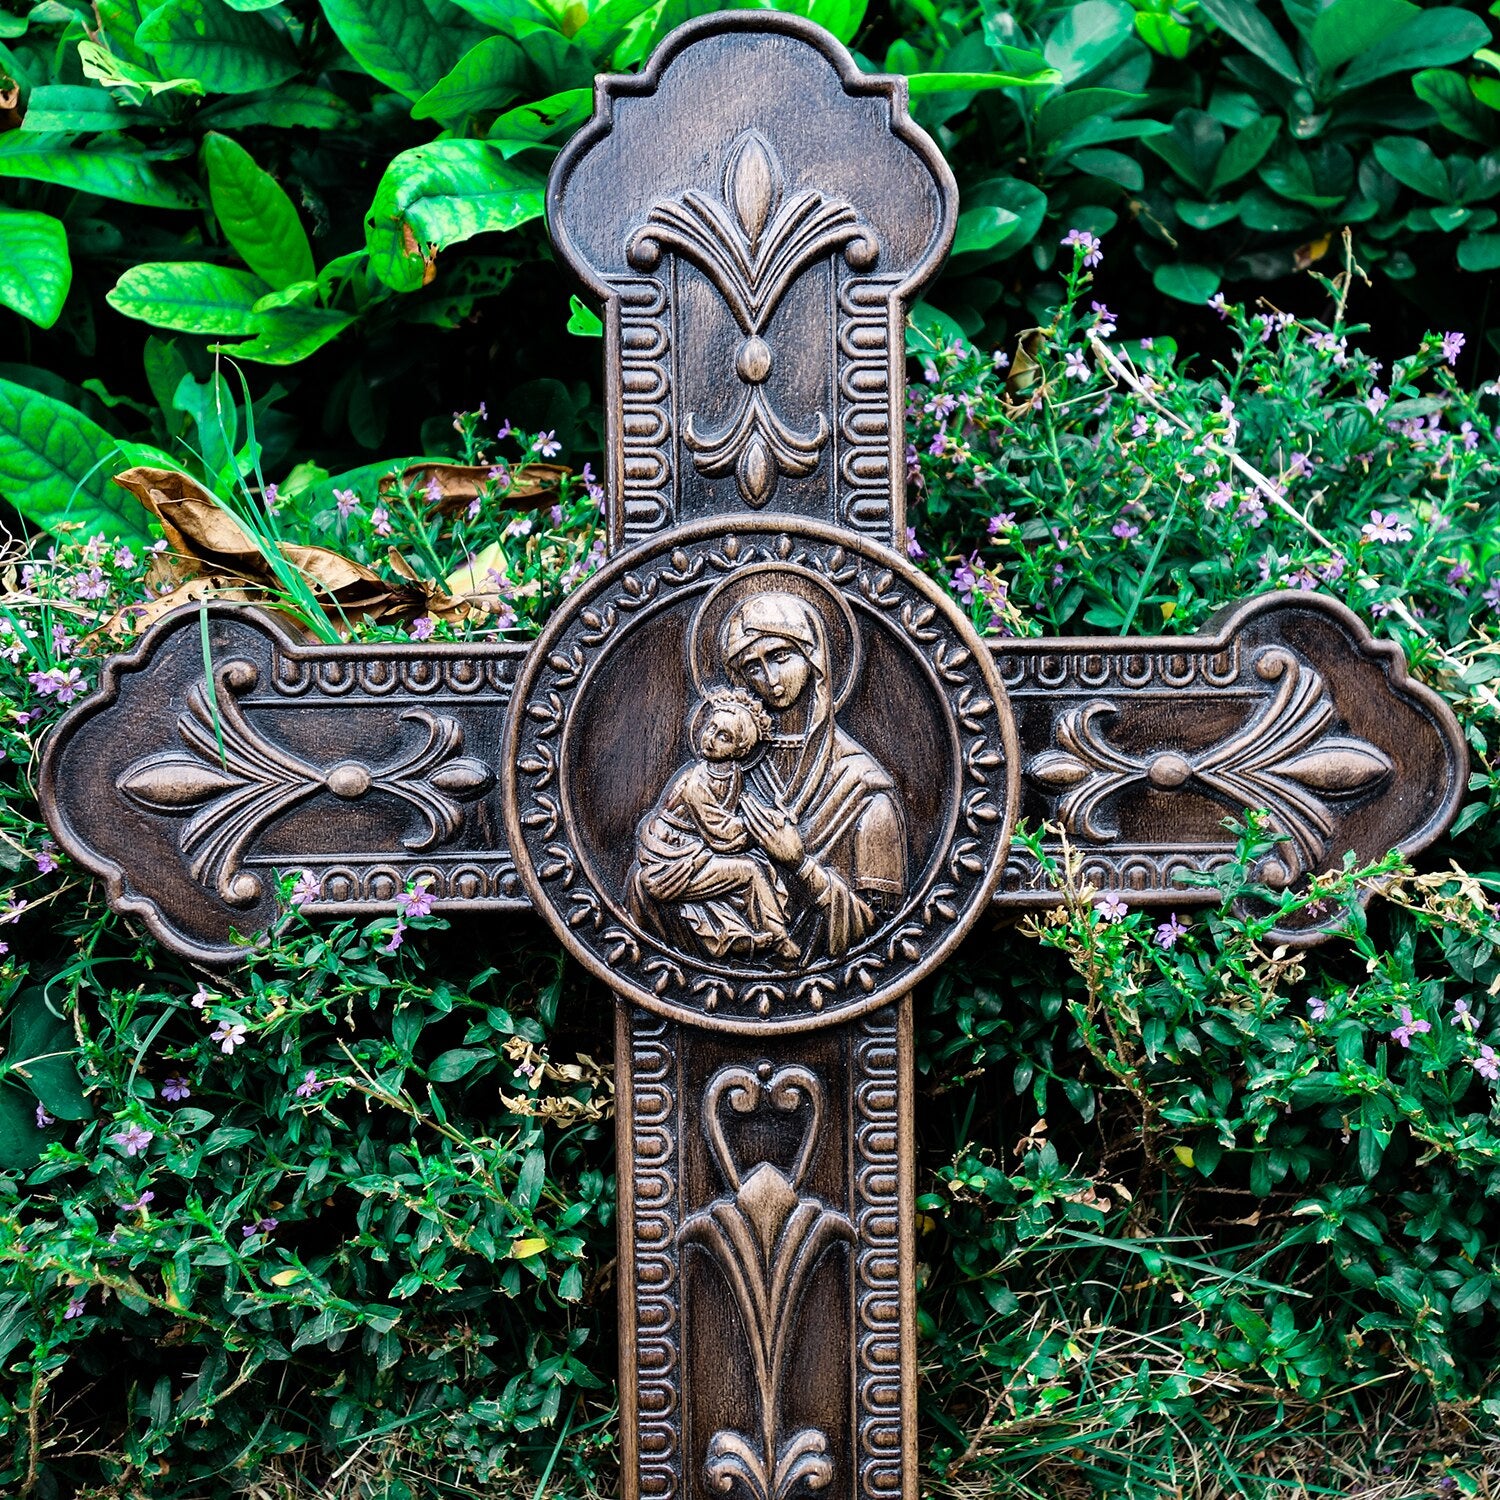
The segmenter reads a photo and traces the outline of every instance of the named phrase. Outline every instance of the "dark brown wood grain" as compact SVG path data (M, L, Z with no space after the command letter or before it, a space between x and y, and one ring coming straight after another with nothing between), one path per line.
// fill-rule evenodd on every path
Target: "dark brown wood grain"
M1274 889L1343 861L1425 849L1449 825L1465 783L1465 748L1452 714L1341 604L1310 594L1268 594L1234 608L1198 637L988 641L903 554L904 315L951 241L958 197L935 144L908 119L903 80L862 75L843 47L807 21L760 11L718 14L675 31L638 77L600 79L594 117L557 160L548 196L555 246L603 306L612 561L566 600L535 645L315 646L256 609L219 605L161 620L50 735L40 772L41 801L60 845L169 948L204 963L232 963L276 915L278 878L308 877L317 914L384 911L414 881L446 912L534 907L578 959L618 994L622 1496L655 1500L916 1500L910 985L933 970L990 905L1033 907L1053 900L1032 857L1008 847L1017 815L1082 852L1085 879L1142 907L1212 899L1175 881L1230 857L1225 820L1261 808L1283 839L1256 874ZM1307 943L1321 934L1311 913L1276 939Z

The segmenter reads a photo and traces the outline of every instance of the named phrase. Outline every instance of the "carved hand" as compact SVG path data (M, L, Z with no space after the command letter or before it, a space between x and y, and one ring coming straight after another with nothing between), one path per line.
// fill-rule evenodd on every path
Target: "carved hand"
M779 864L791 867L800 865L804 857L804 846L800 833L791 818L779 808L768 807L752 796L746 794L742 799L742 811L752 833L769 856Z

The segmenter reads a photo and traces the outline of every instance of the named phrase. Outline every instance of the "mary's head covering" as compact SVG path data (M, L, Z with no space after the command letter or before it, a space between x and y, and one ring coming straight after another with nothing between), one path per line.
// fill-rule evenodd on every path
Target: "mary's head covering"
M740 669L742 658L753 646L771 639L797 650L812 667L811 699L803 722L802 741L789 763L781 763L786 811L799 818L817 792L833 755L835 724L829 678L825 621L813 603L792 593L776 591L753 595L738 603L725 620L720 633L720 646L725 668L732 681L742 686L749 686Z
M745 653L766 638L780 640L793 647L808 659L819 679L825 681L827 674L825 628L819 612L806 600L787 592L773 592L753 596L741 602L727 617L721 631L721 650L726 666L733 671Z

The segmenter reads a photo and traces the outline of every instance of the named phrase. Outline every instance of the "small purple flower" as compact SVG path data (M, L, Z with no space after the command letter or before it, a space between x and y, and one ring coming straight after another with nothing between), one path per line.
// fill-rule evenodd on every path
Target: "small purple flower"
M1471 1064L1477 1073L1486 1080L1493 1081L1500 1077L1500 1059L1490 1045L1483 1045L1478 1057L1472 1060Z
M948 441L946 434L940 431L933 438L927 449L928 454L935 457L941 457L947 449Z
M1267 518L1268 512L1258 495L1251 494L1245 497L1236 509L1236 517L1242 519L1253 528L1258 528Z
M55 847L49 841L38 850L34 858L38 873L45 875L55 872L59 867L54 851Z
M119 1205L121 1212L138 1212L146 1209L147 1205L154 1201L155 1195L153 1191L147 1189L140 1194L137 1199L132 1202Z
M543 457L549 459L555 457L561 450L561 443L556 438L554 429L537 434L532 447Z
M104 597L108 593L109 584L100 567L95 566L89 570L87 574L80 575L73 580L73 593L80 599L96 600Z
M29 905L28 901L23 898L9 902L0 915L0 924L7 925L17 922Z
M1140 534L1139 527L1122 518L1113 524L1111 530L1113 535L1123 540L1131 540Z
M1216 511L1222 511L1226 509L1233 497L1233 490L1231 484L1221 480L1204 498L1204 503L1207 508Z
M1471 422L1466 420L1461 423L1459 431L1462 445L1465 451L1471 452L1477 449L1480 439L1480 435Z
M1476 1020L1466 999L1459 998L1454 1004L1451 1024L1458 1026L1471 1033L1475 1030Z
M906 555L913 560L919 560L927 556L918 539L915 527L906 527L905 547Z
M244 1238L248 1239L258 1234L267 1235L276 1229L279 1221L273 1217L265 1217L242 1225L242 1234Z
M962 560L953 570L950 576L950 585L962 602L971 603L979 581L979 576L974 567L975 555Z
M201 983L190 999L191 1006L202 1011L211 1000L216 998L215 994L206 990Z
M126 571L133 570L137 565L137 560L130 547L122 545L115 552L113 558L114 566L118 569Z
M1000 512L990 517L987 522L987 531L989 535L994 536L1006 531L1015 525L1016 518L1014 512Z
M1398 543L1411 540L1413 533L1394 513L1383 513L1378 510L1371 510L1370 521L1361 527L1361 534L1368 541L1380 543Z
M1472 571L1468 562L1462 559L1451 568L1444 577L1447 583L1461 587L1466 585L1472 580Z
M186 1079L179 1075L173 1075L165 1079L162 1086L162 1095L167 1101L175 1103L191 1097L191 1090Z
M424 885L418 885L397 895L397 905L404 918L419 918L429 916L432 910L433 900L430 892Z
M1066 356L1065 376L1079 380L1088 380L1090 373L1089 368L1083 354L1080 350L1069 350Z
M1157 928L1154 940L1157 945L1165 949L1173 949L1178 940L1188 932L1188 926L1181 922L1174 911L1168 922L1160 924Z
M317 879L308 871L301 871L289 895L290 903L295 907L300 908L318 900L320 887Z
M1314 466L1309 454L1304 452L1293 452L1284 477L1288 481L1311 474Z
M1466 337L1462 332L1450 331L1443 334L1441 344L1442 357L1448 365L1452 366L1456 364L1459 355L1466 343Z
M1380 387L1374 387L1364 403L1372 415L1378 415L1383 408L1388 404L1389 397Z
M1086 268L1093 268L1102 262L1102 248L1101 241L1091 233L1085 230L1074 228L1060 240L1061 246L1083 251L1082 265Z
M1481 596L1484 602L1493 608L1500 607L1500 573L1489 580L1486 588Z
M1390 1036L1403 1048L1409 1048L1413 1035L1429 1032L1432 1025L1427 1021L1414 1019L1411 1010L1406 1007L1399 1007L1399 1024L1391 1030Z
M56 1119L47 1112L42 1104L38 1101L35 1111L35 1121L37 1129L45 1129L56 1123Z
M335 489L333 492L338 516L342 519L348 519L353 513L359 509L360 499L358 493L353 490L343 489Z
M392 534L392 527L388 510L382 505L377 505L372 511L370 519L373 528L377 536L386 537Z
M1116 893L1109 893L1096 904L1096 911L1105 922L1113 922L1123 919L1128 913L1128 904Z
M128 1158L144 1152L154 1138L154 1132L146 1130L137 1123L131 1122L125 1130L111 1135L109 1139L120 1146Z
M1230 309L1221 291L1217 292L1207 299L1207 306L1218 314L1221 320L1226 319Z
M296 1087L295 1092L297 1097L306 1099L315 1096L325 1085L317 1076L315 1070L309 1069L305 1074L303 1081Z
M67 1306L64 1313L64 1320L72 1320L81 1316L86 1311L86 1293L81 1293L72 1299Z
M381 951L393 955L403 944L406 925L404 921L398 918L389 935L388 940L382 947Z
M434 630L434 622L430 616L423 615L413 620L410 625L408 633L411 638L418 641L425 641L431 638Z
M1308 1002L1309 1013L1313 1021L1320 1022L1327 1018L1327 1001L1322 997L1313 996Z
M223 1054L230 1055L246 1041L247 1028L244 1024L231 1022L227 1020L220 1020L210 1039L218 1043Z

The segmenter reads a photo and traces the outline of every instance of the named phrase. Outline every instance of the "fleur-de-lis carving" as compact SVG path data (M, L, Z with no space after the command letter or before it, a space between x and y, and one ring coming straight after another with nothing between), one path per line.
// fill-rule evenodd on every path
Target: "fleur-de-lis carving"
M415 708L400 715L427 732L415 747L387 765L375 768L351 758L320 768L264 738L249 721L237 699L259 680L254 663L237 658L215 668L213 694L205 681L195 684L188 694L188 708L176 725L187 752L164 751L133 762L116 781L121 793L140 808L167 815L189 814L178 841L193 878L212 887L227 904L246 907L261 896L261 879L240 867L246 847L276 818L315 793L325 791L342 800L355 801L377 790L400 798L420 813L426 830L402 841L407 850L426 850L458 833L464 817L460 803L485 791L494 779L486 764L462 756L462 731L454 719Z
M627 258L637 269L653 271L665 249L684 257L702 270L726 303L744 336L735 354L734 370L744 389L738 410L718 431L700 432L690 412L681 431L699 472L712 478L734 473L741 498L751 507L761 508L771 499L780 475L802 477L813 472L828 438L828 422L819 411L810 430L796 431L777 414L763 388L774 367L774 354L763 333L789 287L814 260L840 249L851 268L869 271L879 257L879 242L851 205L808 189L787 196L782 168L773 148L760 132L746 129L733 143L726 159L721 203L693 190L657 204L627 244Z
M783 1433L782 1388L798 1323L798 1309L815 1270L832 1246L853 1241L856 1233L848 1217L800 1190L819 1138L824 1108L823 1085L809 1069L794 1064L776 1069L764 1061L754 1071L738 1065L721 1068L706 1085L702 1109L703 1130L731 1192L683 1221L678 1240L703 1245L714 1257L734 1298L750 1357L760 1417L760 1432L751 1435L728 1428L716 1431L708 1442L704 1470L711 1487L726 1493L738 1486L747 1500L789 1500L801 1489L818 1490L828 1486L834 1472L826 1433L812 1426ZM807 1116L794 1162L787 1170L763 1159L746 1172L726 1139L720 1108L725 1105L742 1116L766 1106L788 1115L807 1104Z
M1110 741L1103 723L1119 712L1113 702L1101 699L1063 713L1056 727L1057 746L1031 759L1026 774L1051 792L1062 793L1056 815L1069 833L1099 842L1118 836L1107 824L1105 805L1117 792L1140 782L1167 793L1195 783L1240 807L1266 810L1275 830L1290 835L1290 845L1260 871L1267 884L1283 885L1317 864L1326 854L1335 823L1326 802L1370 792L1394 772L1391 760L1379 748L1351 736L1328 733L1336 712L1321 676L1282 647L1269 647L1258 656L1253 668L1263 680L1279 683L1274 696L1239 731L1205 750L1189 752L1166 748L1146 752L1126 751Z

